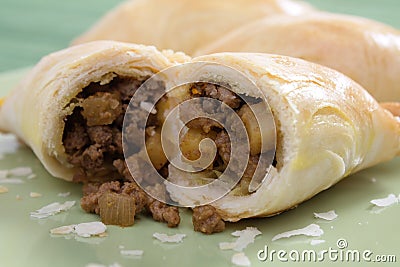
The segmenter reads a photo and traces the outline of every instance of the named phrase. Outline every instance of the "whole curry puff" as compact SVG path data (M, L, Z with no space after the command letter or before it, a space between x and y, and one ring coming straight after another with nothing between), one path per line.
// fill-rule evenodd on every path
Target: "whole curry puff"
M270 216L294 207L349 175L363 169L395 157L400 151L400 122L389 111L383 108L360 86L342 74L328 68L291 57L250 53L223 53L203 56L192 59L183 54L170 51L159 52L154 47L109 41L98 41L72 47L52 54L42 59L16 88L5 98L0 110L0 130L7 132L13 132L29 145L51 175L59 178L84 183L84 194L81 205L84 210L100 214L104 222L126 226L133 224L135 215L144 211L173 227L179 224L179 209L151 197L135 182L139 179L146 179L146 167L133 140L123 140L131 143L133 148L124 154L122 127L129 101L141 85L153 75L166 68L188 62L209 62L222 64L244 73L261 91L272 110L264 110L266 116L271 115L276 126L276 152L267 179L253 192L248 188L262 153L268 153L260 147L260 132L271 138L269 130L255 124L252 112L258 106L260 96L247 88L238 87L227 77L210 75L209 80L191 84L174 93L166 94L157 103L145 126L146 148L154 168L166 179L178 183L189 176L215 173L215 180L231 160L233 147L226 130L220 124L207 120L194 120L187 125L187 131L180 139L180 150L185 157L193 160L199 157L199 142L208 137L216 143L217 153L209 166L199 174L185 174L171 167L160 143L162 126L169 112L180 103L202 96L222 102L233 110L242 121L249 137L249 157L240 180L228 194L208 205L194 207L193 220L195 230L207 233L223 231L225 221L237 221L244 218ZM192 197L184 191L166 190L163 194L174 202L183 205ZM161 82L152 84L147 90L148 96L164 90L166 85ZM133 172L128 170L127 162L137 167ZM135 117L132 123L139 122L145 118ZM147 190L158 190L157 185ZM221 86L214 83L219 82L226 86Z
M279 14L284 14L290 16L297 16L307 14L315 9L306 2L294 0L204 0L200 1L186 0L126 0L111 10L88 30L72 42L76 45L87 42L101 40L110 40L151 45L161 49L172 49L176 51L182 51L190 55L205 45L218 39L226 33L254 20L273 16Z

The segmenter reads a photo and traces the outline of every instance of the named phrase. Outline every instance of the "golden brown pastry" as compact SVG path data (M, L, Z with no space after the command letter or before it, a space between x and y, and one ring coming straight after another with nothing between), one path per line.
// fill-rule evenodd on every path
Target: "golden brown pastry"
M379 101L400 101L400 31L384 24L367 19L353 16L325 13L314 13L299 17L280 16L263 19L240 27L212 43L198 50L195 55L203 55L218 52L256 52L281 54L300 58L327 66L342 72L359 83L366 89Z
M89 30L75 40L72 44L77 44L90 41L101 40L112 40L153 45L160 49L171 49L191 54L198 48L205 45L214 40L218 39L227 32L256 19L277 14L299 15L311 11L311 6L303 2L291 0L205 0L201 1L193 0L130 0L120 5L108 13Z

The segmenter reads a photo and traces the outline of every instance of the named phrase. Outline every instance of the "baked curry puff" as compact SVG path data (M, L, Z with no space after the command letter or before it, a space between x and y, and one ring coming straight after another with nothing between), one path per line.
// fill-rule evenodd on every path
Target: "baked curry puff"
M219 52L255 52L281 54L300 58L338 70L362 85L377 101L400 101L400 31L382 23L360 17L320 12L316 12L301 16L279 16L262 19L237 28L214 42L198 50L194 55L202 55Z
M293 0L205 0L199 1L195 0L131 0L123 3L109 12L87 31L76 39L72 44L78 44L91 41L102 40L111 40L137 43L155 46L159 49L172 49L176 51L182 51L190 55L197 49L219 38L228 32L249 22L262 18L278 14L298 15L310 12L313 8L305 2Z
M48 171L56 177L84 183L84 194L81 205L84 210L99 214L107 224L133 225L135 214L144 210L149 211L156 220L165 222L172 227L179 224L179 210L147 195L137 183L146 179L152 167L166 181L176 184L187 181L203 183L220 177L236 154L248 154L246 161L236 163L245 167L231 191L217 200L202 206L194 207L193 222L196 230L206 233L218 232L224 230L224 221L237 221L244 218L270 216L292 208L355 172L395 157L400 151L400 123L391 113L382 107L359 85L340 73L320 65L285 56L245 53L222 53L191 59L182 54L169 51L159 52L153 47L113 42L93 42L69 48L45 57L5 99L0 111L0 129L15 133L30 146ZM197 172L185 172L171 163L162 146L163 125L167 120L185 121L185 116L196 110L196 103L184 106L187 101L195 101L200 97L220 102L233 112L232 117L238 118L248 137L247 151L235 145L227 130L218 122L206 119L193 120L186 124L186 131L174 132L179 138L179 149L186 158L193 161L200 157L202 139L210 139L215 143L216 153L207 167ZM152 81L153 74L165 68L173 68L187 63L216 64L236 70L246 76L259 90L240 85L234 77L221 75L215 67L199 81L168 92L152 106L148 105L153 95L167 91L168 81ZM251 189L250 185L261 157L272 150L275 146L263 146L264 139L276 139L276 152L272 154L271 164L260 186ZM169 202L185 206L191 206L193 196L184 188L166 186L161 192ZM123 140L122 129L131 133L141 129L145 138L145 147L152 166L145 161L136 139ZM128 109L132 96L139 98L139 108L150 113L149 117L133 116ZM272 118L276 133L254 120L255 113ZM168 115L178 106L185 108L175 118ZM160 191L159 183L151 187L151 180L145 192ZM174 78L191 74L177 67ZM259 106L265 99L270 108ZM146 83L144 94L136 95ZM210 106L202 105L205 110L210 110Z
M167 222L170 227L179 225L179 216L177 208L168 206L149 197L134 183L124 182L123 174L127 176L129 172L124 171L124 165L121 130L126 106L138 87L152 75L174 64L185 62L189 58L181 53L174 53L170 51L159 52L153 47L107 41L99 41L69 48L49 55L43 58L5 99L0 109L0 130L13 132L30 147L51 175L70 181L83 182L84 195L81 205L84 210L100 214L104 222L126 226L133 224L134 214L148 209L156 220ZM114 208L110 209L111 202Z
M299 59L276 55L249 53L222 53L194 58L192 61L204 61L222 64L233 68L247 75L261 90L267 98L276 125L277 137L276 151L274 163L266 179L256 192L250 193L245 190L235 190L212 204L224 220L237 221L243 218L274 215L291 208L333 185L345 177L360 170L391 159L400 153L400 121L387 110L382 108L361 86L337 71ZM170 192L175 200L183 203L191 198L183 191ZM186 175L170 167L170 179L179 179L179 175ZM256 97L254 92L239 88L236 94ZM222 77L221 82L230 83Z

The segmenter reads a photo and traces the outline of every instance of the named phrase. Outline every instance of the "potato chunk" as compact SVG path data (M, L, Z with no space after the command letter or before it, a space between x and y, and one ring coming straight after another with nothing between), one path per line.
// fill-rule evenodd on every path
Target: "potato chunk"
M88 126L105 125L111 124L121 113L122 111L118 94L116 94L105 92L98 92L94 95L89 97L82 102L83 111L82 112L83 117L86 119Z
M158 170L159 170L166 164L168 160L163 151L163 149L161 143L161 134L159 129L154 129L156 130L151 131L151 134L146 136L146 146L147 152L152 163L154 167Z
M268 150L273 148L274 142L274 136L275 134L273 126L273 118L271 113L266 108L265 104L262 101L261 103L255 104L250 107L248 105L244 105L239 111L238 113L244 124L249 137L250 147L250 155L256 155L265 152ZM260 119L264 120L265 127L270 127L268 128L263 129L263 134L261 135L260 125L255 116L253 112L259 116L264 116Z
M206 133L205 133L200 129L194 128L190 128L186 133L181 139L180 144L181 151L184 156L185 157L190 160L197 160L201 155L199 148L199 143L200 145L201 140L208 137Z
M261 151L261 135L259 126L256 118L252 112L251 109L248 105L244 105L240 110L238 114L242 120L246 128L247 133L249 138L250 146L250 154L253 155L259 154Z

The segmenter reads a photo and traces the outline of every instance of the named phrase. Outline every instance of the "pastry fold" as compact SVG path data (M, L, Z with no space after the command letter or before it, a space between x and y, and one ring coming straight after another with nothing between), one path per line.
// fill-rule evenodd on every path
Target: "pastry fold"
M76 104L75 96L91 83L108 84L116 75L130 78L143 77L148 77L174 64L183 62L188 59L184 54L169 51L159 52L154 47L108 41L98 41L72 47L49 55L43 58L13 90L4 100L4 102L0 107L0 130L14 133L32 149L49 173L56 177L71 181L78 170L69 161L63 143L63 134L67 116L71 114Z
M220 52L254 52L280 54L300 58L338 70L362 85L377 101L400 101L400 31L382 23L359 17L320 12L316 12L301 16L279 16L263 19L247 24L232 31L214 42L196 51L194 55L203 55Z
M226 33L251 21L276 14L299 15L314 10L311 6L301 1L285 0L205 0L201 1L189 0L130 0L118 6L109 12L87 31L76 39L72 44L78 44L90 41L101 40L112 40L153 45L160 49L171 49L191 54L200 47L219 38Z
M277 130L275 162L264 182L255 192L248 191L248 179L251 175L244 176L231 193L212 203L224 220L237 221L243 218L273 215L294 207L354 172L390 159L398 154L400 147L400 123L391 113L384 109L359 85L340 73L325 67L298 59L277 55L242 53L224 53L199 57L192 60L181 53L159 52L153 47L106 41L89 43L69 48L45 57L11 93L0 108L0 129L15 133L30 146L48 171L56 177L87 182L95 176L101 183L113 180L127 180L132 182L131 175L138 175L144 179L148 170L138 157L138 152L133 149L130 153L132 157L125 159L121 151L121 119L124 115L122 106L134 93L126 90L145 81L153 74L167 67L186 62L208 62L221 64L239 71L244 74L259 87L269 104ZM254 101L261 93L237 86L234 79L211 73L196 87L182 87L184 91L169 96L156 105L150 125L146 130L146 146L154 167L170 181L175 182L186 179L190 174L175 170L163 155L159 137L165 113L180 101L186 100L208 92L208 97L222 100L232 107L243 118L247 111L238 96ZM195 148L202 138L208 137L217 142L225 130L216 124L196 128L181 142L182 153L190 157L198 152ZM170 198L184 206L192 196L185 191L167 188ZM208 171L221 172L221 163L227 159L226 150L217 150L221 157L211 164ZM217 87L208 88L204 83L220 82L231 88L236 95ZM124 159L137 167L137 172L130 173L123 167ZM261 151L252 146L250 138L250 148L254 160ZM248 127L248 136L257 136L256 127ZM269 130L262 127L258 129L269 137ZM174 76L187 75L178 71ZM142 102L143 108L153 111ZM162 84L158 84L159 89L165 90Z

